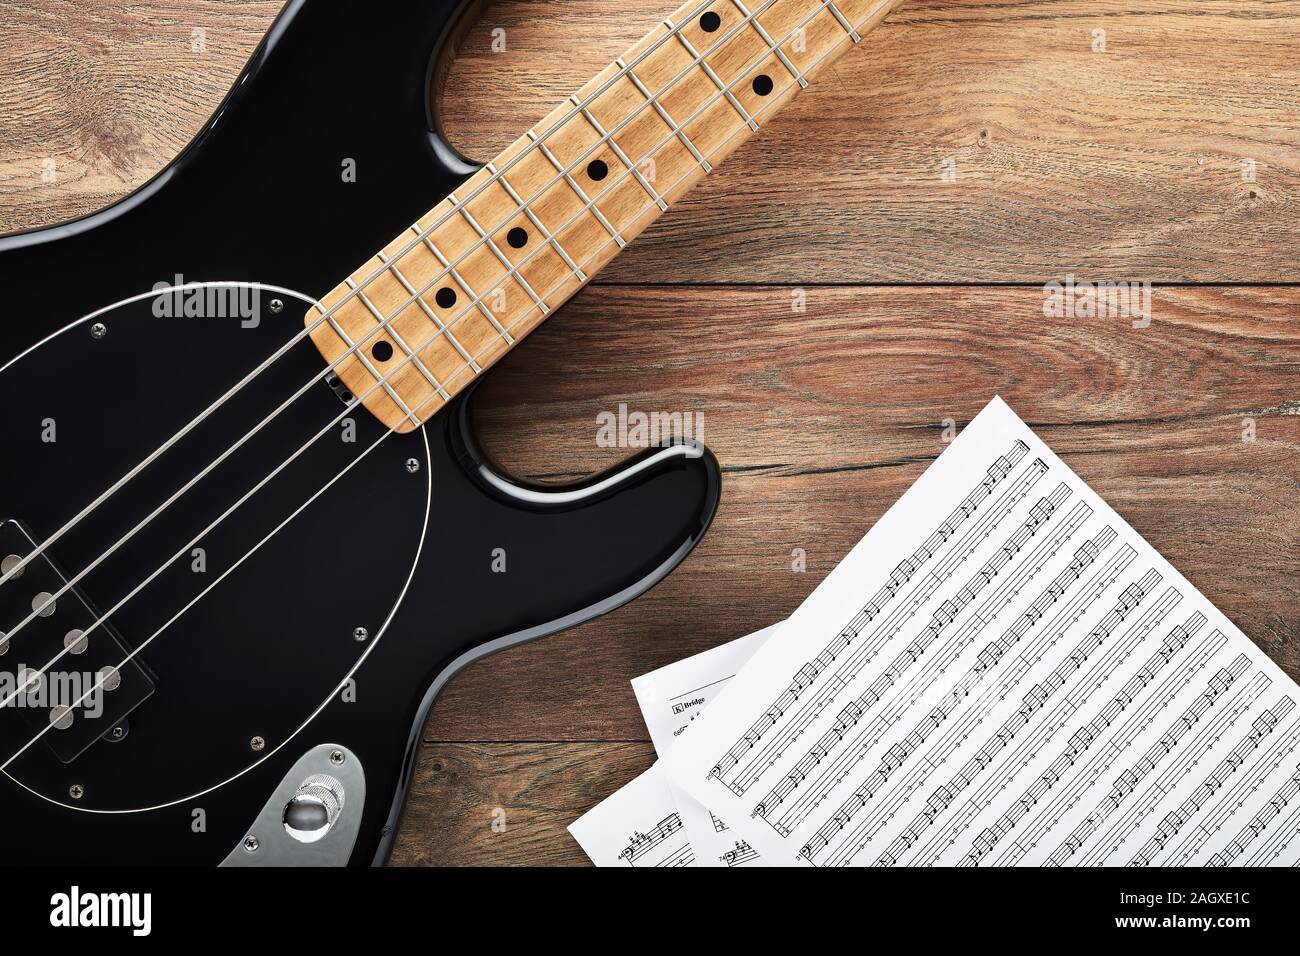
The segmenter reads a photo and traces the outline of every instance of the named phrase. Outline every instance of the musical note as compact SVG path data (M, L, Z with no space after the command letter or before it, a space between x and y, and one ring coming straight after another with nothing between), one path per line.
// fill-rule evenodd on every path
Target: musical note
M1090 489L998 399L974 419L728 685L727 692L664 758L672 782L733 826L727 839L744 841L767 861L798 865L1177 865L1253 861L1283 864L1300 859L1300 794L1286 783L1300 766L1300 689Z
M667 752L685 735L695 719L727 685L731 678L778 629L774 626L658 669L633 680L632 686L654 745L661 755ZM713 813L679 788L669 784L669 790L694 854L696 865L713 866L762 865L762 860L752 846L744 853L735 852L740 843L723 817Z
M695 864L695 855L675 806L668 782L657 763L571 824L569 830L596 866L657 867L691 866Z

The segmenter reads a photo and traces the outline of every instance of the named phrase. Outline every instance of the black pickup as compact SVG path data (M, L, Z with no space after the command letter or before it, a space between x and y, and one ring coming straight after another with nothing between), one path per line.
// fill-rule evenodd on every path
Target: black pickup
M69 578L47 552L37 556L0 586L0 720L22 720L63 763L70 763L96 741L107 734L156 690L155 679L138 656L127 661L131 649L78 586L66 589ZM38 547L28 530L18 519L0 521L0 570L7 574Z

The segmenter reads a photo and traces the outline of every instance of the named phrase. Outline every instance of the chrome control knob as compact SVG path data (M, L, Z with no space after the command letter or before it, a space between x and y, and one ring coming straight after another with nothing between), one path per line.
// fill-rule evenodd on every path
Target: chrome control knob
M293 839L303 843L311 843L322 839L336 823L344 805L344 792L342 784L332 776L319 774L306 778L283 809L283 824L286 831Z

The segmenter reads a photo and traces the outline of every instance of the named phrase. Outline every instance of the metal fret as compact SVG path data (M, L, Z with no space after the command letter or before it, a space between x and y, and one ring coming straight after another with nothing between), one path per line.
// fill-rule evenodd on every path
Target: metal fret
M675 122L657 98L653 96L648 89L620 56L614 62L627 76L634 84L647 101L651 102L659 115L669 127L677 132L677 136L707 173L712 171L712 166L685 133L681 126Z
M861 42L861 36L843 14L839 10L832 0L825 0L825 5L849 36L854 44Z
M353 356L358 359L366 370L405 414L404 417L416 425L421 424L420 420L396 391L392 388L387 376L381 376L365 356L363 349L357 348L357 342L353 340L331 314L327 322L345 344L347 350L351 350ZM349 276L345 281L352 288L355 284L354 280Z
M453 193L448 194L450 201L457 206L462 216L477 233L507 271L507 277L513 277L534 301L535 305L541 310L543 315L549 314L550 308L536 293L531 286L499 248L492 237L481 227L475 218ZM505 329L499 326L504 334Z
M411 360L445 401L450 400L450 395L443 387L417 354L412 350L390 321L395 321L396 315L392 320L386 319L381 310L377 309L366 294L357 287L355 281L350 277L346 280L350 288L357 288L359 299L376 319L379 324L398 345L402 350L406 357Z
M427 316L438 328L475 373L482 372L481 368L450 330L450 326L444 323L437 314L417 292L416 288L398 268L395 260L391 260L384 251L380 250L378 256L392 274L420 306Z
M597 199L628 179L634 180L641 191L651 200L650 215L668 210L667 196L674 196L714 165L714 141L720 138L719 150L739 134L745 134L760 129L757 117L766 115L762 106L756 104L752 112L748 109L749 99L746 91L740 91L741 78L751 76L758 70L770 69L771 60L781 60L782 67L802 88L805 84L804 68L811 70L828 57L839 52L835 47L843 48L841 43L831 42L831 48L807 63L792 50L788 54L778 45L786 42L815 17L823 16L829 9L845 31L839 35L860 39L858 32L847 25L844 15L835 5L835 0L815 0L813 10L788 34L778 40L761 24L754 19L780 0L730 0L727 6L742 12L741 21L716 40L700 40L700 50L682 34L683 27L675 25L672 18L666 21L667 31L662 25L656 32L664 31L662 36L652 35L646 38L653 48L667 42L691 55L690 62L665 84L665 90L651 91L635 71L646 51L634 55L629 53L615 63L615 75L600 83L599 91L606 91L617 81L626 77L642 99L631 109L622 101L623 118L610 117L609 129L595 115L602 107L589 106L599 94L590 92L571 96L565 107L551 114L563 118L547 121L540 127L527 133L514 148L515 156L509 150L493 165L484 167L482 176L474 176L462 191L469 200L481 195L488 185L501 182L507 173L535 146L555 170L555 176L546 183L538 194L521 202L520 192L507 182L501 187L511 202L510 214L515 221L526 216L530 231L543 235L546 241L537 242L519 258L513 252L506 254L495 239L497 234L504 235L508 224L490 223L492 205L488 203L476 214L465 208L467 199L452 193L450 208L437 208L429 215L412 226L413 241L403 249L394 248L391 258L399 258L403 251L423 241L445 269L442 274L432 276L427 284L412 291L410 281L402 282L402 288L411 293L411 298L395 304L399 313L437 283L442 276L452 276L456 287L470 295L472 301L457 318L472 314L477 307L507 346L514 346L516 339L511 330L532 327L533 308L537 309L539 319L547 317L553 308L532 285L551 278L553 272L549 265L532 273L526 279L520 274L533 253L540 252L550 246L564 264L565 273L558 293L546 292L547 297L567 299L575 287L570 275L579 282L594 269L588 262L603 262L608 256L605 252L577 265L557 237L579 234L569 230L569 223L542 222L539 213L528 206L563 178L575 196L583 197L583 204L572 221L576 221L590 211L616 244L621 247L628 241L620 234L624 228L633 231L647 221L647 210L639 208L625 226L621 218L628 212L624 206L635 202L635 195L618 194L619 201L610 209L616 211L620 221L617 225L612 223L602 208L595 205ZM584 122L597 134L593 144L590 137L580 136L588 148L571 161L575 168L605 148L623 165L620 174L602 190L587 183L569 167L568 160L561 162L554 151L544 148L547 137L562 128L569 118L576 118L580 113ZM639 113L651 111L657 120L666 125L668 135L634 163L621 143L615 139ZM654 179L646 165L647 158L652 161L656 152L674 141L685 147L692 158L692 168L669 185L661 187L651 183ZM489 308L456 268L471 255L470 265L465 267L474 277L475 283L488 282L489 290L501 288L512 277L520 286L519 290L533 306L500 307L501 319ZM702 88L691 90L690 100L697 100L701 94L705 98L699 109L678 121L671 113L681 113L675 106L671 112L659 101L661 94L689 75L697 68L708 78ZM467 237L468 246L450 262L428 238L429 234L454 217L461 217L473 230ZM719 49L727 49L726 41L753 28L755 32L742 41L748 46L756 36L765 50L757 62L741 67L732 56L720 55L712 58L720 65L716 68L704 60L706 55L712 56ZM336 292L340 295L334 306L328 309L321 305L321 312L334 313L342 303L358 296L367 279L358 279L362 287L353 288L342 284ZM393 410L366 403L376 415L396 429L402 426L402 418L396 418L396 405ZM898 0L879 0L878 6L863 22L863 32L873 27L881 14ZM360 364L346 371L351 384L361 387L361 370L370 364L363 355ZM501 265L504 275L498 274L480 257L485 246ZM331 362L338 362L333 357L334 349L330 342L313 335L316 344ZM690 134L684 129L702 115L712 122L714 129L695 127L696 134ZM725 116L727 109L744 118L739 126L727 122ZM512 246L523 246L528 243L520 236L511 234ZM439 335L456 322L448 316L448 321L439 323ZM680 154L672 154L671 165L675 170L681 165ZM693 142L697 134L710 145L707 150ZM755 91L761 99L770 89L756 84ZM640 149L640 132L650 132L636 126L634 139ZM598 170L593 177L594 181L604 180L604 170L594 166ZM375 275L382 274L390 260L374 260L382 263ZM767 101L765 105L777 105L786 98L782 96ZM454 394L460 390L448 379L446 389ZM438 362L429 364L441 374L443 367L441 357ZM323 315L308 330L324 323L330 315ZM459 354L475 338L463 339L464 345L456 350ZM492 231L486 229L475 218L481 215ZM729 76L725 83L717 69L723 69ZM722 107L722 114L718 110L722 98L730 105ZM339 341L350 343L346 335L340 335ZM732 84L738 88L734 96L731 90ZM481 276L477 271L480 267L486 270ZM584 231L582 243L589 241ZM593 241L603 243L597 234ZM370 368L369 372L373 381L374 369ZM422 353L427 363L429 353ZM789 93L790 88L787 84L784 92ZM550 206L546 206L549 221ZM356 350L354 345L347 354ZM768 83L766 75L762 82ZM431 298L427 305L434 304Z
M638 167L629 159L621 148L586 107L582 106L576 95L572 95L569 99L574 105L578 106L583 116L598 134L603 142L607 142L620 160L643 188L652 198L661 211L667 211L668 205L645 178Z
M678 39L686 49L697 65L714 83L720 92L740 115L753 131L758 131L759 125L730 91L703 57L672 22L671 19L665 19L664 23L670 31L674 31Z
M514 339L510 334L497 320L494 314L482 301L473 289L429 238L423 235L417 222L409 228L421 235L425 244L466 294L493 326L501 337L509 344L514 344Z
M591 211L597 219L608 232L620 249L626 245L626 241L607 219L594 202L577 183L570 174L533 130L529 130L527 134L532 142L548 160L556 170L562 173L564 179L583 201L585 207Z
M547 229L526 203L522 199L503 174L500 178L501 184L512 200L524 211L528 218L540 232L544 238L545 243L549 243L560 256L568 267L581 281L586 282L587 277L584 271L573 261L568 253L558 241ZM493 163L489 162L485 165L489 172L495 175L497 171Z
M808 82L789 59L779 45L773 40L754 14L750 12L741 0L733 0L733 3L750 24L758 33L765 44L773 51L803 90L808 87Z

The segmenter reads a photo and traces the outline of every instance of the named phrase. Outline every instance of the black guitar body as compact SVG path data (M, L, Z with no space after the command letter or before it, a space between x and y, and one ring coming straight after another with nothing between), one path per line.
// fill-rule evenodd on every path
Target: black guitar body
M644 592L683 559L706 529L719 499L719 468L709 452L687 444L648 450L619 469L570 487L530 486L501 475L477 449L463 400L411 435L391 434L337 385L317 380L326 364L308 339L256 370L302 330L306 308L475 171L440 138L428 95L437 66L466 2L392 2L361 9L301 0L290 2L222 107L191 146L147 186L107 210L71 223L0 239L0 410L0 559L45 550L0 586L0 670L13 680L0 688L0 825L9 863L381 863L389 851L428 707L450 676L476 656L589 619ZM104 678L99 692L62 711L53 687L55 676ZM290 797L329 793L297 803L296 836L282 822Z

